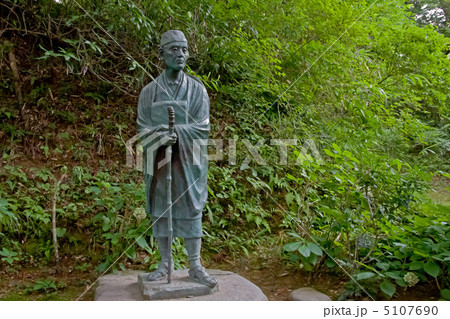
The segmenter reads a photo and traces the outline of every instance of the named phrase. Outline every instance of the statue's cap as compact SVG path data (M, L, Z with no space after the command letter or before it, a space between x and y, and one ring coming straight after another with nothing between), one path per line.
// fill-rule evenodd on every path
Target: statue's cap
M163 46L173 42L186 42L187 44L187 41L183 32L178 30L170 30L161 35L161 47L163 47Z

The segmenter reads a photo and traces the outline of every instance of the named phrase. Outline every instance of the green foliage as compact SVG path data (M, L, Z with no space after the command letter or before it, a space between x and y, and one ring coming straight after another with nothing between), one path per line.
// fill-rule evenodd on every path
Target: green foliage
M126 251L125 257L134 260L138 258L138 251L142 249L153 256L157 253L153 250L155 246L149 230L150 223L148 219L138 221L133 215L134 209L144 204L143 184L137 185L131 180L126 183L112 182L108 172L100 172L93 176L86 168L74 167L71 180L61 184L58 199L57 212L58 226L56 230L63 250L68 250L75 245L85 236L91 236L91 245L88 249L94 251L101 251L94 260L101 260L106 257L106 261L102 262L103 267L108 266L119 256L122 251ZM11 197L8 201L2 198L2 233L1 242L7 243L13 239L23 239L25 252L48 260L52 259L53 249L51 240L50 215L47 198L53 195L53 185L56 179L48 169L30 169L29 173L33 173L33 178L28 177L25 171L19 167L4 166L0 170L0 175L10 178L1 189L3 196ZM0 253L4 256L3 260L11 264L18 259L18 254L4 247ZM12 197L13 193L21 195L18 197ZM149 246L148 242L153 243Z
M220 39L216 39L217 42L212 53L214 61L218 64L219 69L215 72L225 71L227 77L222 80L229 82L220 88L220 92L229 96L236 102L234 104L237 109L246 106L248 111L263 111L272 105L287 87L283 79L286 75L282 72L280 56L281 44L277 39L268 38L266 39L259 39L246 32L241 29L237 29L230 34Z
M0 250L0 255L4 257L1 258L2 261L7 262L11 265L12 265L14 261L18 261L19 260L17 252L10 251L10 250L4 247L3 248L1 252Z
M307 272L344 269L356 279L348 282L340 299L356 299L366 294L394 299L399 290L430 282L449 300L449 205L431 203L426 195L434 180L448 181L450 142L449 109L450 91L448 23L441 19L433 27L427 16L414 16L435 7L444 8L448 1L432 0L410 1L414 7L399 1L263 0L258 2L237 0L79 1L84 11L72 1L6 1L12 7L0 47L1 64L9 66L9 52L18 47L31 56L21 68L24 104L13 100L15 78L9 67L1 68L0 92L7 102L0 109L0 139L3 164L0 168L0 241L2 262L10 268L33 258L45 263L52 259L50 204L59 172L50 168L53 163L70 163L72 171L57 196L57 234L62 254L88 254L90 258L77 266L80 272L93 267L102 272L111 268L125 269L126 262L152 263L158 256L149 220L143 217L144 187L141 175L116 168L124 153L123 141L134 134L137 91L161 71L156 49L161 33L170 28L184 30L189 42L188 72L202 79L211 97L212 138L237 139L236 165L222 161L209 164L209 200L205 210L204 226L206 252L231 255L248 254L268 238L279 246L286 261ZM279 164L279 152L265 144L259 150L268 165L241 165L248 154L243 139L255 145L259 140L297 139L299 144L289 147L287 166ZM187 266L182 240L174 240L175 266ZM40 168L27 168L15 164L23 154L44 165ZM58 287L53 281L39 281L37 291L55 292ZM317 151L300 146L307 141L314 141ZM26 39L36 45L30 46L10 39Z
M336 262L355 273L355 278L365 286L373 286L369 289L376 294L377 289L374 283L379 281L379 289L390 298L395 292L395 284L406 288L404 277L410 270L422 280L437 278L442 282L447 282L448 270L445 266L450 247L449 226L445 216L448 216L448 208L440 205L436 206L429 203L422 203L421 196L422 191L427 189L426 182L430 180L430 175L397 159L392 160L361 151L357 157L333 143L332 148L323 150L329 157L326 162L304 161L297 178L289 173L286 177L291 180L290 195L285 198L289 208L284 223L291 230L289 242L283 247L288 259L308 271L316 270L323 264L336 269ZM357 272L361 266L372 271ZM322 257L322 249L327 250L327 255ZM355 289L353 282L348 289ZM346 293L346 298L352 294Z
M258 237L271 232L271 226L268 224L272 216L263 206L264 196L266 190L271 188L267 184L256 176L244 178L237 173L236 169L230 168L222 168L213 164L209 168L209 200L206 207L206 222L205 226L206 240L209 246L214 250L218 252L223 250L229 253L234 254L243 252L248 254L248 248L258 243ZM253 231L248 232L249 226ZM248 187L241 187L246 184Z
M34 292L43 292L47 293L52 292L56 292L58 289L55 282L53 280L49 279L44 279L46 280L36 280L34 285L31 287Z

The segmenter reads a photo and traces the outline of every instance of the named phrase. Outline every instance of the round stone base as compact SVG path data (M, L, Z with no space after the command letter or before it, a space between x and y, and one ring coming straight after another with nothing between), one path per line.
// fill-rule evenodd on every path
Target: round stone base
M225 301L268 301L261 289L246 279L236 274L231 272L212 269L207 269L207 272L215 277L218 282L218 290L210 294L199 296L192 296L192 293L186 297L169 298L161 300L173 300L194 301L198 300ZM126 271L106 275L99 279L99 283L95 293L95 301L124 301L147 300L150 298L144 295L138 284L138 276L145 273L142 271ZM176 278L182 282L187 282L188 270L176 270L173 274L172 284ZM163 285L159 282L158 287L159 292L164 292ZM166 284L169 291L171 286Z

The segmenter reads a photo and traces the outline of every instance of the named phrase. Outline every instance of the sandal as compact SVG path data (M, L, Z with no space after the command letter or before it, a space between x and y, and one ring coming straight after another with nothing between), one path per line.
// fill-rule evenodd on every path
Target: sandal
M193 280L197 282L205 285L211 288L213 288L218 284L216 279L211 275L210 275L206 272L204 267L200 266L198 266L194 268L189 270L189 277Z
M147 280L150 281L157 281L162 279L167 275L168 271L168 267L167 263L160 262L156 270L152 272L147 276ZM172 272L174 271L172 268Z

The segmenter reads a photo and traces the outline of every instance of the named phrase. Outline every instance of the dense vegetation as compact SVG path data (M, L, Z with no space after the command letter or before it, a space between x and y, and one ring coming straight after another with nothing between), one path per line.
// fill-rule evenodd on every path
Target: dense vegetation
M168 29L183 29L189 42L188 72L203 80L211 98L211 138L225 140L224 159L209 162L209 199L204 216L204 258L218 254L235 257L269 244L286 263L307 272L330 272L349 281L339 298L393 297L399 289L432 282L443 298L450 299L449 284L450 237L448 189L450 144L449 1L405 1L257 0L202 1L62 0L9 0L1 4L0 81L0 154L0 267L9 273L34 265L52 265L64 256L75 259L79 271L104 271L134 265L154 265L157 253L148 218L142 215L145 194L141 173L125 167L125 141L136 133L136 107L139 90L161 72L162 65L156 53L160 35ZM272 139L298 140L287 147L287 165L280 162L282 147L269 144ZM249 144L258 146L264 165L247 160ZM175 241L177 267L187 265L181 240ZM52 282L40 282L37 289L58 289ZM236 140L236 159L230 158L230 140ZM430 189L439 187L439 201L430 199ZM428 10L424 5L442 10Z

